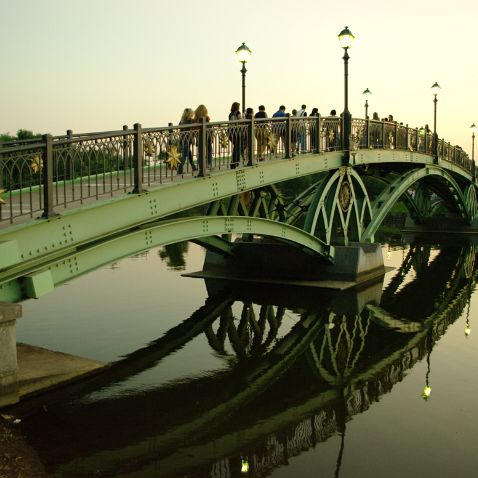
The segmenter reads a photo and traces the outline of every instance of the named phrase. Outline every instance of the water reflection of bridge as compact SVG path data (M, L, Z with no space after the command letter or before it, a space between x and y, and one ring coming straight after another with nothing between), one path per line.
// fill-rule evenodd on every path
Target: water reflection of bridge
M373 286L354 297L341 294L308 295L302 291L296 297L293 289L284 290L243 287L218 292L215 284L208 285L211 295L203 306L184 322L144 349L133 353L103 375L60 393L47 414L35 408L44 401L27 403L17 409L24 414L27 432L43 457L59 473L91 476L93 470L100 470L106 476L119 470L126 476L134 476L138 470L159 476L188 471L201 476L231 476L246 461L254 476L264 476L270 470L337 433L343 437L338 451L338 467L344 448L346 424L355 415L365 411L404 378L407 371L428 354L450 324L464 313L476 280L474 247L447 248L430 260L426 259L428 246L413 246L383 292L381 284ZM108 394L108 388L148 368L201 333L205 334L215 353L223 355L228 366L220 372L129 395ZM284 315L294 312L298 320L287 334L281 333ZM412 290L420 288L426 298L417 303ZM41 445L45 433L49 434L48 450ZM84 398L72 402L67 399L70 393ZM64 424L68 423L68 440L65 436Z

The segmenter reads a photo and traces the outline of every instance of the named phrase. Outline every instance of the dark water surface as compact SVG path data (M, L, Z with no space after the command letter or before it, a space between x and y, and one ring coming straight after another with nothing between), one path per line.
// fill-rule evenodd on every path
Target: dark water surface
M119 361L110 370L89 380L22 405L15 411L22 419L22 431L38 453L52 477L285 477L476 477L478 461L478 420L475 404L478 393L478 351L474 328L478 307L475 291L477 248L464 242L439 246L416 242L411 245L383 246L386 265L394 267L381 281L355 292L333 293L309 289L218 283L182 277L182 272L201 270L204 254L197 245L183 244L156 249L103 268L63 286L43 298L23 303L23 318L17 322L18 341L108 362ZM431 394L424 399L424 387L431 387Z

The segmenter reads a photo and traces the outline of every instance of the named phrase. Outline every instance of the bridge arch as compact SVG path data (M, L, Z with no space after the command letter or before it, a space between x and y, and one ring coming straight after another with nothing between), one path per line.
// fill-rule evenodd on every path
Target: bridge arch
M398 177L384 189L380 195L373 201L372 219L364 231L361 240L367 242L374 242L374 236L381 224L396 202L414 185L424 178L429 177L437 177L442 179L446 184L454 198L461 215L466 222L471 222L476 212L476 195L475 186L472 185L463 193L459 185L453 176L446 169L430 166L411 170L406 172ZM470 212L469 203L474 206ZM465 194L470 198L467 200ZM419 211L420 207L415 209Z
M9 301L18 301L26 297L38 297L50 291L55 286L101 266L130 255L159 246L184 241L236 233L255 234L273 237L312 254L318 254L331 261L334 253L333 248L307 232L291 225L259 217L229 216L201 216L197 217L188 217L151 223L104 240L86 244L80 249L49 261L17 271L16 275L0 284L0 300ZM36 290L35 285L36 276L44 288ZM217 246L213 242L212 247ZM45 284L51 285L45 288Z
M342 242L347 245L349 241L360 241L366 226L372 221L372 205L365 184L357 171L350 167L342 167L330 173L318 186L310 203L305 222L304 229L320 238L327 244Z

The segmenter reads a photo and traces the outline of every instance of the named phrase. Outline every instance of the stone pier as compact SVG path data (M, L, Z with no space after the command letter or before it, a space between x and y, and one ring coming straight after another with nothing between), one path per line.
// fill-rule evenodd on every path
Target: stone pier
M0 407L15 403L19 400L18 385L18 369L16 339L16 320L22 316L22 305L5 302L0 302Z
M22 316L22 305L0 301L0 408L17 403L24 398L58 387L99 372L105 368L104 363L26 344L17 343L16 336L16 320Z
M330 263L322 257L308 254L303 251L285 244L269 239L256 239L252 241L244 241L238 240L234 243L233 256L224 256L215 252L207 251L203 271L184 275L195 277L250 281L307 286L343 290L355 287L380 278L384 275L385 271L381 246L377 243L352 243L347 246L334 245L334 262Z

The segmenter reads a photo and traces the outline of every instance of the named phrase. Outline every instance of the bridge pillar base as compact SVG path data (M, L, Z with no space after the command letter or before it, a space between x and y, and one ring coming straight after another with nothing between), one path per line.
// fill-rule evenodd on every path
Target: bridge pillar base
M18 402L19 398L18 385L18 370L15 327L17 318L21 317L22 309L20 305L6 302L0 302L0 407L12 404Z
M384 275L385 270L382 251L380 243L351 243L347 246L334 246L334 264L325 265L320 273L335 280L353 281L358 284L369 281Z
M380 244L360 243L353 243L348 246L334 246L335 253L333 265L321 256L313 256L301 250L283 243L266 239L258 239L249 242L235 241L233 249L234 257L225 257L216 253L207 252L203 269L203 275L217 276L241 280L282 281L283 283L288 281L337 282L336 288L341 288L340 282L347 282L352 286L371 281L384 275L385 271L382 252Z

